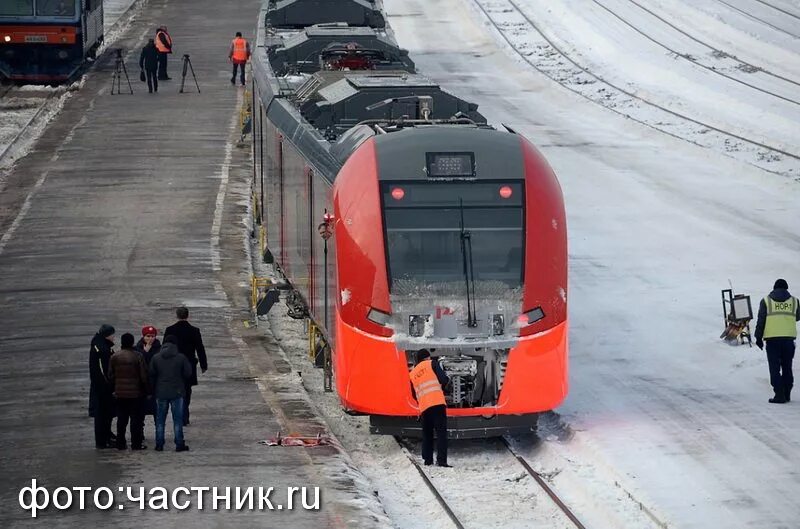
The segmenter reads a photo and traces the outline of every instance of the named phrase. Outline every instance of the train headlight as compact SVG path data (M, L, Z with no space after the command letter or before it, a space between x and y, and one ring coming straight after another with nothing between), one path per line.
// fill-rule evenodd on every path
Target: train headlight
M422 337L425 333L425 325L429 319L429 315L409 315L409 336L414 337Z
M63 60L67 59L68 55L68 52L64 50L62 50L58 52L58 57Z
M504 329L505 325L504 316L503 314L492 314L492 335L496 336L504 334Z
M5 35L4 38L4 42L8 43L11 42L12 38L10 35Z
M390 320L391 315L373 308L371 308L367 315L367 319L379 325L383 326L387 326Z

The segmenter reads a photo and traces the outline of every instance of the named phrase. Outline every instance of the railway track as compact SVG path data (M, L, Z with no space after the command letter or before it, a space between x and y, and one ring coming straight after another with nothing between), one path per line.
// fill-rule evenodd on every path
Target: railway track
M758 17L749 12L742 9L724 0L716 0L716 1L741 14L748 18L749 18L767 26L775 30L790 36L796 38L800 39L800 34L790 32L785 29L775 25L768 21Z
M18 143L19 144L31 126L39 120L49 107L48 103L57 95L63 95L63 92L50 91L41 95L31 94L24 94L16 95L15 86L11 85L3 88L2 94L0 92L0 112L16 113L20 114L20 121L15 132L11 138L0 151L0 164ZM9 102L15 100L36 101L33 105L14 108Z
M755 0L759 3L774 10L781 12L781 13L796 19L800 21L800 15L794 13L763 0Z
M579 529L587 529L577 516L563 501L541 475L534 470L523 457L516 453L506 438L502 438L501 442L506 451L520 466L524 471L552 501L556 508L564 515L570 526ZM467 525L458 516L455 509L449 504L444 493L437 488L435 483L436 479L428 475L413 455L407 443L401 437L395 437L408 459L414 466L424 482L456 529L466 529Z
M763 88L740 78L733 73L737 72L749 76L761 74L793 86L787 88L788 93L800 93L800 83L784 76L769 71L764 68L742 60L693 36L667 20L637 0L626 0L631 4L650 15L674 30L709 50L713 60L702 61L688 53L679 51L648 34L600 0L590 0L595 4L645 38L676 56L688 61L705 70L755 90L795 105L800 105L800 101ZM723 61L735 63L730 66L726 66ZM733 72L726 74L726 70Z
M665 107L611 81L580 64L545 34L533 20L524 13L514 0L471 0L489 23L521 58L537 71L576 94L638 123L681 140L706 148L712 149L775 174L796 177L800 176L800 154L720 128L682 113ZM498 20L510 16L515 20Z

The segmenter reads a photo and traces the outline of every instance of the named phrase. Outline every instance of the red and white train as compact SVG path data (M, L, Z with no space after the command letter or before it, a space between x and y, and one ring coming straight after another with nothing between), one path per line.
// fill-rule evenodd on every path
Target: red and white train
M535 429L537 414L557 407L567 394L567 237L563 199L555 173L531 143L516 133L489 128L475 106L448 93L430 80L415 73L412 61L395 43L390 30L370 23L384 18L357 10L365 4L341 0L352 17L343 24L314 25L316 12L301 10L304 0L289 3L311 19L295 16L286 27L274 22L289 18L275 6L266 9L254 59L254 146L256 190L264 209L262 217L267 233L268 255L291 283L308 316L321 326L332 349L336 390L346 411L369 415L374 433L417 435L420 428L408 376L415 351L428 348L452 379L446 395L450 437L484 437ZM326 219L333 224L333 237L326 243L316 231Z

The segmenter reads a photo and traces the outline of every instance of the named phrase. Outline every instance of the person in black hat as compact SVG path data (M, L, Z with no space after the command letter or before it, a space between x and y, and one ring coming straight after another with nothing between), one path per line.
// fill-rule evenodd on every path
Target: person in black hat
M116 447L115 438L111 432L111 425L114 414L114 404L113 389L108 379L109 363L113 350L115 329L111 325L103 324L93 338L90 345L89 365L90 383L90 396L89 413L94 419L95 438L96 448L100 449Z
M156 47L154 39L149 39L148 43L143 48L141 52L139 62L140 68L145 77L148 87L149 93L158 92L158 77L157 72L159 61L159 53Z
M131 427L131 446L133 450L142 450L148 448L143 444L144 436L144 401L148 392L148 374L144 357L134 349L134 338L132 334L126 333L121 336L120 344L122 348L113 354L109 363L109 380L113 386L117 412L117 438L116 445L118 449L123 450L127 448L125 435L129 420Z
M789 293L787 280L779 279L774 282L773 291L760 302L755 333L756 344L760 349L764 349L764 341L766 341L766 351L770 374L770 382L774 391L774 397L769 399L770 403L785 403L790 401L793 382L792 362L795 350L795 340L797 336L796 322L800 320L800 302Z

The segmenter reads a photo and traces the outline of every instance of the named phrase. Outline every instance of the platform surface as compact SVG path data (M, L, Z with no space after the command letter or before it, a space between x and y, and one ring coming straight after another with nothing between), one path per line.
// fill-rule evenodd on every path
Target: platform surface
M248 265L245 224L248 182L252 175L248 149L235 147L237 111L245 90L231 85L228 46L236 30L252 37L261 2L254 0L149 0L115 47L123 47L134 94L109 95L114 62L110 52L101 57L81 89L73 94L32 151L9 174L0 191L0 469L0 527L280 527L307 528L384 526L376 500L358 491L359 474L347 467L347 458L334 448L268 448L257 443L284 428L313 433L323 428L268 334L246 330ZM174 306L188 305L191 321L203 331L210 366L193 395L191 425L184 430L191 452L175 454L168 421L166 451L153 452L153 422L146 420L147 452L95 450L92 421L87 415L89 342L102 322L115 325L118 337L128 331L139 337L142 325L153 324L161 330L175 321ZM193 503L186 511L141 510L118 490L123 487L276 487L271 499L277 504L286 498L286 486L320 486L320 511L216 510ZM18 494L34 478L52 491L59 486L111 487L116 496L113 508L42 512L34 519L18 505ZM150 95L138 78L139 49L159 24L167 24L176 46L168 68L173 81L162 82L158 95ZM202 93L187 79L187 93L179 94L181 55L190 54Z

